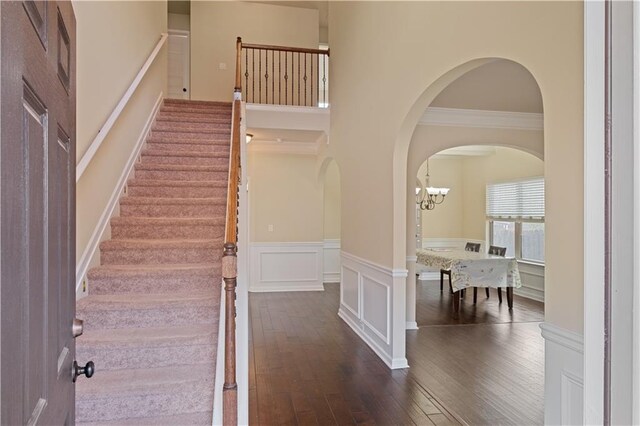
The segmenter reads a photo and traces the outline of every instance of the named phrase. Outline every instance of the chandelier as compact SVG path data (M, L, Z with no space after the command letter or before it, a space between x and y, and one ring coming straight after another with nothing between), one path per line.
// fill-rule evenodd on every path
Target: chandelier
M438 188L430 186L429 162L427 159L427 170L425 180L425 187L416 187L416 203L420 206L421 210L433 210L435 206L442 203L450 189L448 188Z

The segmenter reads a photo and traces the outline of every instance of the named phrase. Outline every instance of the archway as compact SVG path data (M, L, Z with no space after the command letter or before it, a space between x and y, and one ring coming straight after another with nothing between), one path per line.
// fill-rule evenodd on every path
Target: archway
M504 59L479 59L467 63L452 70L440 78L419 97L404 122L394 152L394 265L406 264L408 271L406 306L406 329L416 329L421 321L416 318L416 289L415 285L416 269L416 214L415 183L416 179L424 180L424 161L436 154L454 148L466 147L467 154L474 158L481 157L480 151L493 149L502 152L518 152L521 157L530 157L532 163L538 163L536 175L544 175L544 128L542 98L538 85L531 73L521 65ZM485 71L502 67L521 73L522 81L527 81L528 88L517 93L527 92L534 101L531 108L520 105L511 106L516 102L511 96L513 89L505 89L504 93L482 90L473 91L470 85L475 79L477 84L492 85L475 77L491 75ZM489 241L487 222L484 212L484 193L477 190L474 203L479 207L475 211L473 240L478 240L485 244ZM535 418L542 418L543 405L534 403L542 399L544 370L540 369L535 373L540 380L531 386L537 399L530 404L535 408ZM441 346L445 340L424 343L426 334L421 331L410 332L407 337L412 348ZM420 368L426 368L413 351L407 351L407 357L410 364L415 363ZM468 181L483 187L487 182L467 170ZM469 236L461 233L449 238L463 245ZM450 186L443 182L435 181L437 174L432 170L432 186ZM529 327L539 341L539 350L543 350L538 328ZM493 181L522 178L516 174L510 176L494 177ZM544 321L543 307L534 321ZM469 207L459 207L463 214L471 215ZM508 319L510 314L506 307L500 306L501 311ZM497 306L497 293L493 293L491 302ZM544 299L544 292L539 292L539 298ZM446 202L453 200L453 191ZM449 305L444 304L443 310L450 309ZM461 96L470 94L471 99ZM452 325L445 321L442 325ZM449 297L448 290L444 298ZM493 356L500 353L494 351Z

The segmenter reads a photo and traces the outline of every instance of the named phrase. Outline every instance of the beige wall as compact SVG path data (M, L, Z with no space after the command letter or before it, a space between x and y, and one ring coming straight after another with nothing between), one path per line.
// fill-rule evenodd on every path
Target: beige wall
M236 37L240 36L245 43L317 48L319 37L318 10L234 1L230 2L218 1L193 1L191 5L191 99L204 100L228 100L232 99L235 77ZM227 65L225 70L218 69L221 62Z
M444 87L465 72L484 63L480 58L505 58L520 63L531 72L541 89L544 107L544 144L547 214L546 321L577 332L582 332L582 303L583 281L583 78L583 5L579 2L331 2L329 12L329 39L331 46L331 155L347 166L341 169L343 220L342 227L342 250L374 262L396 268L406 267L407 197L414 182L407 186L407 156L416 124L427 106ZM365 204L375 206L376 215L361 207Z
M487 184L544 175L544 162L530 154L508 148L496 147L496 153L487 156L469 157L431 158L430 165L433 186L444 186L452 188L444 203L431 211L426 211L422 213L423 238L463 238L484 240L486 223L485 198ZM418 176L423 178L426 167L426 162L421 166Z
M422 238L464 238L464 211L465 207L463 173L463 162L456 158L441 158L429 160L431 180L431 186L438 187L447 187L451 189L444 202L437 206L434 210L422 212ZM425 181L426 161L419 171L417 176L424 185Z
M324 220L323 224L324 234L324 239L340 239L340 225L341 221L340 198L340 173L336 163L333 160L327 167L324 178Z
M167 31L167 2L93 2L77 1L73 3L77 22L77 160L80 159L112 111L159 40L161 33ZM76 263L84 252L113 191L147 118L160 94L166 86L166 53L164 48L159 55L77 184L77 206Z
M323 186L318 181L315 166L316 156L258 152L253 152L250 148L248 156L249 195L250 213L250 242L317 242L323 240ZM269 232L269 225L273 225L273 231Z

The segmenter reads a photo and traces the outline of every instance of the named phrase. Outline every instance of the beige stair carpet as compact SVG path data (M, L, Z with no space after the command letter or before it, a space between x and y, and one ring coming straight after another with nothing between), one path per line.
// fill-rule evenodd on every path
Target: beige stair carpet
M77 303L77 317L84 320L85 332L77 341L77 359L81 365L92 359L97 369L93 378L78 378L76 390L76 423L93 425L211 425L212 415L221 285L221 258L224 233L231 122L231 103L173 100L167 99L161 108L135 168L135 177L128 182L126 194L120 201L120 217L111 218L111 239L100 244L101 265L88 272L90 295Z

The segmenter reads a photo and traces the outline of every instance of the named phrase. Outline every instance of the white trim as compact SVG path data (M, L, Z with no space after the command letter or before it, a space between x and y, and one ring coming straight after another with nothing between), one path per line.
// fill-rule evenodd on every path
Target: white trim
M640 254L640 167L637 167L640 163L640 116L638 112L640 108L640 6L635 2L633 10L633 15L634 77L634 133L633 137L635 164L633 177L634 187L633 191L634 221L633 249L635 254L633 277L633 292L634 296L633 307L633 325L632 336L633 340L632 359L632 375L633 379L632 388L633 395L632 418L633 424L640 424L640 262L637 258Z
M340 255L340 239L325 239L323 243L323 283L341 283Z
M109 200L100 218L97 223L86 247L76 266L76 297L82 296L82 283L85 279L89 268L94 262L99 244L102 240L105 231L124 191L127 182L134 169L134 166L140 154L163 100L163 92L161 91L134 146L134 148L124 168Z
M584 424L603 424L604 355L604 294L602 287L604 279L604 193L604 7L604 2L584 2L584 176L584 272L584 368Z
M353 272L356 276L357 282L358 294L360 294L361 288L361 282L362 278L359 272L355 269L348 266L342 265L341 268L341 273L340 300L341 306L347 308L356 318L360 319L361 306L361 302L360 297L358 297L357 306L357 311L351 306L345 302L344 297L344 281L342 277L345 269Z
M190 36L190 30L184 30L172 29L168 29L168 35L175 35L186 36Z
M311 291L324 291L323 280L323 242L262 242L249 244L251 260L250 264L251 270L249 292ZM265 276L265 269L275 275ZM293 275L288 274L295 271ZM281 267L286 264L286 268Z
M492 111L468 109L429 107L425 112L419 122L419 125L452 126L459 127L482 128L492 128L543 131L543 114L539 113L528 113L501 111Z
M514 288L514 294L519 296L540 302L544 303L544 292L534 288L527 286L523 286L519 288Z
M419 328L419 327L416 321L407 321L406 324L406 329L409 330L418 330Z
M393 277L404 278L408 276L408 270L402 268L392 269L364 259L341 250L341 255L353 261L357 262L362 263L375 270L381 273L389 275Z
M112 112L98 132L96 136L89 146L76 166L76 183L78 182L104 140L135 91L148 70L152 64L166 41L168 37L168 33L162 33L160 39L142 67Z
M255 111L277 112L294 113L302 113L321 114L330 115L330 108L311 107L303 106L278 105L264 104L246 103L246 109L248 112Z
M540 324L541 333L544 339L555 343L579 353L582 354L584 350L584 339L582 335L573 332L546 322Z
M216 426L223 424L223 396L224 374L224 362L225 322L225 291L221 291L220 300L218 336L216 359L216 372L214 386L213 413L213 419L212 424ZM224 287L224 282L220 282L223 289Z

